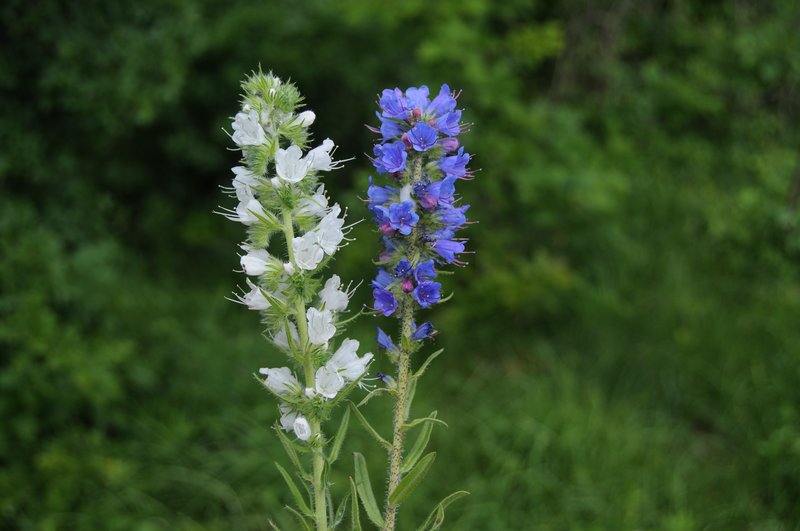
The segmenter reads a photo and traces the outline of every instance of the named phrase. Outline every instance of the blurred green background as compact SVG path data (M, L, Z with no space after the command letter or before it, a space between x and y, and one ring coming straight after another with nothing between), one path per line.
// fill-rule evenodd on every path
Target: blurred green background
M242 228L210 213L220 202L230 206L217 187L229 183L237 156L223 131L237 107L239 79L259 65L297 83L317 117L315 138L331 137L341 146L338 155L358 158L325 179L335 198L362 219L372 137L362 124L374 122L376 94L385 87L448 83L463 90L461 104L474 128L462 138L480 173L460 187L472 207L471 264L447 280L456 297L430 313L445 349L417 393L420 414L435 408L451 426L433 435L440 456L430 477L401 512L402 529L414 529L438 498L462 487L473 495L451 507L445 527L458 530L591 529L800 529L800 237L798 211L800 200L800 5L795 1L520 1L215 1L72 2L8 0L0 8L0 138L0 529L265 529L268 517L291 529L287 493L272 462L287 461L270 427L278 414L274 402L252 379L253 370L283 361L261 337L258 316L223 299L244 278L234 272ZM338 254L333 270L353 281L370 276L377 243L368 222L354 232L358 240ZM365 450L377 485L385 469L379 451L355 424L344 451ZM376 320L364 317L354 334L372 350ZM366 412L388 431L388 403L374 400ZM334 478L340 495L353 465L344 459Z

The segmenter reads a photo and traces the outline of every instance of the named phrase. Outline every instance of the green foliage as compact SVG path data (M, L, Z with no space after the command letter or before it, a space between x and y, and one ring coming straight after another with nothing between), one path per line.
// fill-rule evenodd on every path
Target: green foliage
M234 529L297 528L297 522L281 508L292 500L271 460L284 454L270 427L279 413L250 376L273 356L257 333L257 317L224 302L238 263L230 248L241 228L211 215L237 155L220 150L238 80L259 65L302 86L320 138L337 138L340 157L359 156L329 187L356 219L363 216L370 136L375 93L386 86L447 83L463 90L464 119L475 124L463 140L476 154L477 179L463 188L479 224L470 227L472 264L444 282L456 297L434 316L445 352L429 368L417 394L418 407L436 408L451 426L430 436L440 461L403 507L404 519L414 529L456 485L473 493L448 508L444 529L792 529L800 517L800 363L799 197L800 39L797 2L633 2L439 1L247 2L11 2L0 8L2 91L0 189L0 527L34 529ZM368 277L375 248L369 227L359 226L336 266L341 277ZM373 425L385 432L390 412L380 397L363 406ZM352 430L342 452L377 447L363 430ZM348 492L348 478L331 472L334 495ZM366 455L375 483L382 461ZM372 342L375 330L366 322L359 339Z

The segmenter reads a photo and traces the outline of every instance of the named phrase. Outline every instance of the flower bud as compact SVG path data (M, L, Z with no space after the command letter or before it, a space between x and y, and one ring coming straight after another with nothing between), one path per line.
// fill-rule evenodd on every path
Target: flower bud
M438 141L438 144L443 148L445 152L451 152L456 150L460 146L458 139L454 137L447 137Z
M409 278L404 278L402 282L402 288L403 292L408 293L412 292L414 289L413 283L411 279Z
M391 226L391 224L387 222L388 223L384 223L379 226L379 231L383 234L389 236L393 235L395 231Z
M401 135L401 140L406 147L406 148L410 149L412 146L407 133L403 133L402 137Z
M414 119L415 120L419 120L422 114L421 110L420 108L416 108L412 110L412 115Z
M301 127L309 127L314 123L316 116L314 112L310 110L308 110L299 114L296 119Z
M305 417L301 416L297 416L294 422L293 427L295 434L301 441L305 441L309 439L311 435L311 429L310 425L308 421Z

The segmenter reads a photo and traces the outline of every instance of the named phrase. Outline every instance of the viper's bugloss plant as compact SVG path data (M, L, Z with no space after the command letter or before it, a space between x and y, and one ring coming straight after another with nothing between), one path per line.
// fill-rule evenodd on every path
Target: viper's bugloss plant
M461 121L462 111L456 108L456 95L445 84L432 100L427 87L384 90L380 98L380 127L370 127L382 136L374 149L373 165L379 173L387 176L388 184L374 184L370 178L368 207L381 235L383 249L378 258L378 274L372 282L375 313L395 317L400 321L399 336L395 339L379 327L377 340L397 369L395 377L379 374L386 384L386 388L376 389L369 397L384 389L395 399L392 442L384 441L389 453L389 465L387 495L383 514L374 506L369 510L371 492L361 498L374 524L386 530L394 530L399 506L430 468L436 455L434 451L423 456L433 425L442 423L433 411L426 417L410 420L411 406L417 383L429 364L441 351L433 352L415 372L411 372L412 359L437 332L429 321L417 325L417 312L443 302L442 285L436 280L447 265L466 265L460 258L465 251L465 239L458 235L467 222L465 214L470 206L460 204L455 183L473 176L467 168L470 157L459 144L458 136L465 127ZM440 502L420 529L436 529L441 525L446 505L467 493L458 491ZM404 457L404 434L414 427L419 427L420 435ZM365 466L356 455L356 477L362 481L366 475Z
M260 313L266 328L264 333L288 358L290 366L260 368L258 380L277 400L281 416L275 427L304 488L298 488L293 477L278 465L298 506L291 510L304 526L323 530L335 527L343 518L345 502L336 512L332 510L326 477L341 448L349 417L348 408L334 438L328 438L322 430L322 424L361 380L372 357L371 352L358 357L359 342L351 339L337 340L346 321L341 320L353 291L334 274L323 281L322 271L340 247L348 230L339 204L330 205L320 174L339 168L342 161L333 161L334 143L329 138L306 153L310 137L308 129L316 117L312 111L297 112L303 99L294 85L259 71L242 82L241 110L233 118L231 138L242 154L241 165L234 167L232 186L223 190L240 201L234 209L222 209L221 214L246 226L246 240L241 246L240 262L247 286L232 300ZM305 456L311 457L311 472L306 471Z

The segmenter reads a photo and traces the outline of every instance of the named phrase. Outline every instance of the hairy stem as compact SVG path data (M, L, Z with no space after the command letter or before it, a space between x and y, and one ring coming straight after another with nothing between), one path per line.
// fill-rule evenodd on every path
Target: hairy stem
M324 461L321 446L313 448L312 461L312 488L314 496L314 517L317 531L328 531L325 489L323 482ZM303 362L306 387L314 387L315 370L312 358L306 350L308 342L308 331L306 317L306 309L304 301L299 295L295 302L294 314L298 330L299 340ZM292 245L292 241L294 237L294 229L291 214L287 209L283 213L283 230L287 245L290 262L296 267ZM314 441L321 438L320 422L316 420L310 420L311 434L310 440Z
M409 409L410 362L411 348L410 339L413 333L414 303L413 299L408 293L401 302L401 347L398 359L398 367L397 390L394 415L392 444L389 457L389 474L386 501L384 531L394 531L397 517L398 505L390 503L389 498L401 480L401 472L404 444L404 433L403 426L406 422ZM408 184L412 185L422 179L422 155L417 155L412 162L412 170ZM417 233L414 229L409 238L408 254L413 255L418 248Z

